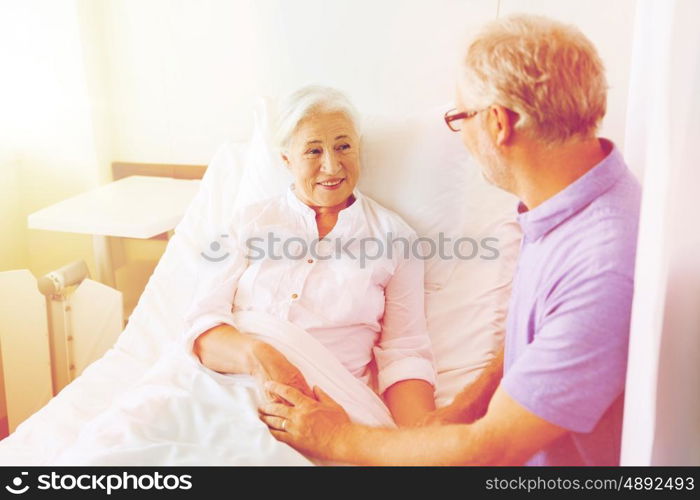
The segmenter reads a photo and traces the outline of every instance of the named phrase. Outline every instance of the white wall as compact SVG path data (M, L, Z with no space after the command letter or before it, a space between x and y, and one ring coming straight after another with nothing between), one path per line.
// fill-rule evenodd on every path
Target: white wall
M74 0L27 0L0 2L0 67L8 69L0 79L0 168L3 172L0 176L6 182L0 188L2 197L0 235L3 241L19 242L21 258L10 258L0 251L0 270L28 267L39 275L77 258L76 253L86 250L89 259L91 246L89 238L26 229L26 217L31 212L98 185L100 178L96 150L96 136L91 113L93 102L86 81L86 74L91 70L85 65L77 5Z
M217 144L227 139L246 140L251 126L249 113L254 95L286 93L303 84L313 82L336 86L347 91L361 110L388 112L450 101L457 58L468 29L496 16L497 0L391 0L327 1L323 0L201 1L172 2L166 1L115 0L108 3L105 20L112 76L115 143L115 155L126 160L202 163L209 159Z
M283 94L305 83L315 82L336 86L347 91L361 110L373 112L398 112L451 101L459 56L469 34L486 20L518 11L545 14L577 25L596 43L606 64L610 85L609 110L602 133L623 145L634 0L567 2L555 0L362 0L356 1L284 0L182 2L125 0L110 0L105 10L105 31L111 71L116 157L126 160L199 163L207 161L218 143L228 139L245 140L249 132L251 98L258 94Z

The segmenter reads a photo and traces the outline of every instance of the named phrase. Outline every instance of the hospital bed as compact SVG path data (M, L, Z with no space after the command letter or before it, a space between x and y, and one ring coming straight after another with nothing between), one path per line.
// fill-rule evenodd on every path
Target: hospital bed
M454 242L459 237L473 248L468 258L442 259L438 257L426 260L426 311L438 372L436 399L437 405L447 404L463 386L473 380L495 354L502 337L512 276L519 248L520 234L515 219L516 199L487 184L457 137L446 129L440 117L446 106L400 118L364 117L360 190L401 215L422 236L438 239L439 233ZM62 450L74 444L83 428L132 389L168 350L177 349L185 326L184 316L198 291L202 263L201 254L215 241L235 207L281 191L291 182L269 147L269 104L261 100L256 111L256 125L250 142L222 144L209 164L196 195L170 241L116 344L105 354L0 443L0 465L51 465Z

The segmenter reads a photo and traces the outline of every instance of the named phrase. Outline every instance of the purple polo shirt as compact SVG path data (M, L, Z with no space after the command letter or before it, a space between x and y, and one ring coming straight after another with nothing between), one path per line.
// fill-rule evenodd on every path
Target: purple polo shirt
M503 388L514 400L534 414L570 431L531 458L526 465L615 465L619 463L624 385L625 381L641 188L638 182L627 168L621 155L610 141L600 140L608 155L605 159L569 186L530 211L520 203L518 217L523 233L520 256L514 280L506 328Z

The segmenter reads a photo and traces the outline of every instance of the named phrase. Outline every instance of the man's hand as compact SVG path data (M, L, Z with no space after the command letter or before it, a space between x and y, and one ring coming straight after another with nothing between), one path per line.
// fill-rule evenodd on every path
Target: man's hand
M308 397L313 397L313 393L307 383L303 375L298 368L291 363L285 356L272 346L263 342L257 342L252 350L252 359L249 371L260 383L262 387L269 381L277 382L295 388ZM273 395L269 395L273 401L282 402Z
M436 409L428 413L420 420L415 425L416 427L425 426L447 425L452 424L462 423L460 410L452 405L447 405L447 406Z
M338 454L335 450L342 441L343 435L352 425L350 420L343 408L318 387L314 387L313 393L316 399L312 399L293 387L269 381L266 385L266 390L288 404L274 403L263 404L259 409L260 417L268 426L273 436L277 439L288 444L308 456L332 460Z
M478 399L466 402L464 397L448 405L437 409L425 415L415 426L427 426L457 424L470 424L481 418L486 414L488 407L488 402L482 399Z
M503 372L503 348L500 348L489 365L485 368L477 379L457 394L451 404L435 410L424 417L416 426L429 426L453 424L470 424L484 417L487 413L492 396L499 385Z

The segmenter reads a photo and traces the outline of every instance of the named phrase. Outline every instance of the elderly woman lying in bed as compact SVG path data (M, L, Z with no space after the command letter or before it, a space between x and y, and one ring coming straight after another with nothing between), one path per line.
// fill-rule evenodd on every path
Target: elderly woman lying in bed
M186 334L190 347L204 366L221 373L254 375L261 382L272 380L292 385L309 395L314 395L300 371L278 349L237 329L232 311L261 311L299 326L327 348L356 378L369 382L371 361L376 361L376 387L398 425L411 425L433 409L434 368L424 313L423 261L414 254L416 237L412 229L395 214L363 195L355 188L360 174L358 129L352 104L338 91L321 87L305 87L293 94L280 114L277 134L283 160L295 179L286 193L244 209L233 227L233 250L221 272L226 274L225 282L197 303L188 316L191 326ZM368 250L367 242L374 242L371 255L360 255Z

